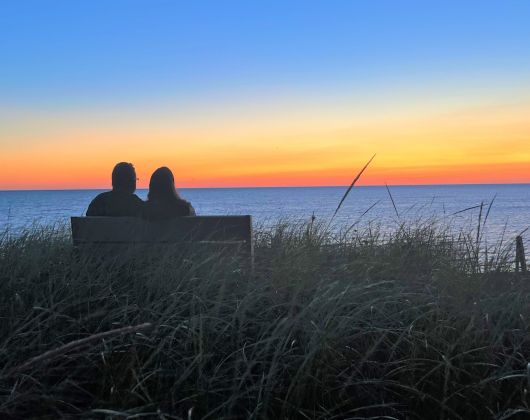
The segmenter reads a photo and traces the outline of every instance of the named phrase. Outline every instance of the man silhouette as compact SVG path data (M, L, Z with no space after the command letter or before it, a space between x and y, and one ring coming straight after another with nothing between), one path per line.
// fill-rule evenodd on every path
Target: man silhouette
M134 166L130 163L124 162L119 162L114 168L112 172L112 191L105 192L98 195L90 204L86 213L87 216L94 216L131 217L140 216L142 211L143 201L138 197L134 193L136 189L136 174Z

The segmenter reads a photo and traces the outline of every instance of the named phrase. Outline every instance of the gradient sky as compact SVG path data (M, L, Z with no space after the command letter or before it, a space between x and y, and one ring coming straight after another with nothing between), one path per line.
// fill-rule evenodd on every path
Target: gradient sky
M112 165L121 160L135 163L141 186L146 186L155 167L166 165L173 169L179 187L308 185L347 185L373 153L379 154L361 180L363 184L496 183L530 181L530 1L261 1L14 1L3 2L0 11L0 189L46 189L108 187Z

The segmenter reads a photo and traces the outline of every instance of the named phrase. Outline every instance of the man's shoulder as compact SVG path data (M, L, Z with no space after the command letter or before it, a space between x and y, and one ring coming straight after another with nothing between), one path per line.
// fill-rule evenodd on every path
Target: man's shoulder
M92 202L96 202L103 201L107 199L111 196L112 196L112 191L106 191L97 195L92 201Z
M106 205L108 201L110 190L99 194L91 201L87 210L86 215L89 216L104 216L106 211Z
M87 211L87 216L121 216L123 217L128 216L132 217L140 215L142 208L143 202L139 197L132 193L125 193L114 191L107 191L99 194L92 200Z
M129 206L133 208L138 208L142 207L144 203L136 194L132 193L128 193L126 194L113 192L111 191L111 195L107 196L110 202L115 203L121 205Z
M137 195L133 193L129 194L125 194L123 193L110 190L111 191L106 191L99 194L94 198L94 201L97 200L115 199L120 200L129 200L141 203L143 202Z

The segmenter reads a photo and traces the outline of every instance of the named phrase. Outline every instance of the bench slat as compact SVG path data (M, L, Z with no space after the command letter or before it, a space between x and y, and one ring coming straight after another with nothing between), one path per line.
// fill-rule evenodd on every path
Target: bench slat
M121 217L71 217L72 235L74 245L85 243L168 243L206 241L212 242L227 241L239 241L246 242L251 246L252 234L251 216L191 216L153 222L137 218Z

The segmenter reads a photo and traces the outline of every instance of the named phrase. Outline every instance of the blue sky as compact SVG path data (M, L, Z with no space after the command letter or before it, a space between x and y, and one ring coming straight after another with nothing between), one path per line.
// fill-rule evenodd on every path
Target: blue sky
M0 88L2 105L40 106L52 102L57 106L87 106L104 102L126 107L128 101L158 100L221 95L308 91L332 95L343 90L433 88L446 85L462 88L490 83L494 80L502 86L516 80L528 80L530 73L530 1L365 1L200 2L152 1L15 1L3 3L0 24L2 63L0 70Z

